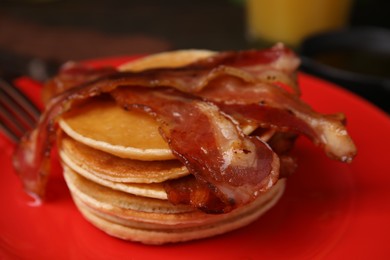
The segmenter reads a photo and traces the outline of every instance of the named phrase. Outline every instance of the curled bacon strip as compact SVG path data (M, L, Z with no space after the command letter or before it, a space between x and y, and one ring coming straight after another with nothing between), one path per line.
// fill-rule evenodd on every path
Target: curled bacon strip
M207 88L203 89L198 95L217 104L222 110L231 115L237 120L246 121L257 124L261 127L268 128L274 128L280 131L291 131L303 134L308 137L316 144L321 146L325 151L329 157L345 162L351 162L356 153L356 148L343 123L344 116L334 115L323 115L316 112L296 96L289 94L283 89L270 84L265 84L261 82L250 83L241 81L237 78L221 78L216 81L210 83Z
M274 83L276 82L281 83L292 88L293 93L298 96L300 95L300 90L296 80L296 72L299 65L300 61L293 51L287 48L285 48L283 44L279 43L272 47L272 48L260 51L258 50L254 50L235 52L226 52L213 56L190 65L193 68L214 68L223 65L232 68L238 68L242 71L247 72L256 78L257 81L261 81L267 83ZM231 70L232 75L236 73L241 77L245 77L247 81L251 79L244 73L237 71L235 73Z
M244 205L251 201L261 193L274 185L278 179L279 167L279 159L268 146L257 138L245 136L231 120L222 115L217 107L210 103L191 98L187 98L170 90L150 90L135 88L122 88L110 92L117 102L126 109L139 108L157 118L161 126L160 130L175 155L189 170L195 176L196 180L206 185L211 192L223 202L224 207L220 211L227 212L240 205ZM197 190L187 197L191 198L187 203L208 212L215 212L214 199L210 201L211 196L198 196Z
M122 106L141 109L155 116L161 122L161 132L178 158L186 165L196 178L198 187L202 190L209 189L212 199L203 199L196 190L187 190L188 203L210 212L214 210L226 212L240 205L248 203L261 193L273 185L277 178L279 170L279 159L259 138L243 136L234 118L254 121L262 126L276 127L280 129L292 129L307 135L324 146L325 150L336 157L346 161L353 157L355 148L341 123L333 122L335 119L320 115L314 112L294 95L262 78L268 63L271 70L292 71L296 68L295 56L280 46L273 49L248 54L240 53L235 57L233 53L224 54L178 69L156 69L138 73L118 72L69 89L51 100L41 118L37 128L23 138L15 152L14 165L23 181L26 190L42 197L49 172L49 162L50 150L55 134L55 123L57 118L77 104L95 96L110 92ZM271 111L280 111L281 118L272 120ZM335 142L346 144L347 148L338 148ZM218 209L212 209L216 197L218 202ZM203 123L202 128L194 130L199 123ZM265 101L267 110L262 111L262 105ZM254 114L245 111L246 107L252 109ZM186 124L180 124L182 118L186 119ZM150 101L149 91L155 98ZM173 200L175 193L168 192ZM147 90L148 95L139 95ZM289 79L293 80L293 75L289 75ZM202 142L201 146L194 145Z
M118 72L115 68L111 67L105 67L95 68L81 64L73 62L66 62L61 68L59 74L54 77L47 82L46 83L43 89L42 97L45 104L47 104L51 98L69 89L89 81Z

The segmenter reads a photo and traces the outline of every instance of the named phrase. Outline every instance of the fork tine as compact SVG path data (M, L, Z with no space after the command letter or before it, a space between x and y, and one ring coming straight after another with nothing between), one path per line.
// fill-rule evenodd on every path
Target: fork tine
M15 100L2 90L0 88L0 102L2 106L2 110L1 112L5 115L13 122L18 125L20 125L23 129L23 126L29 128L33 128L35 124L36 120L32 117L31 113L27 112L18 102L19 101Z
M12 141L17 142L22 136L25 132L32 129L37 121L40 113L38 108L18 89L13 86L0 78L0 130L6 134Z
M21 136L17 135L13 129L12 129L1 120L0 121L0 130L15 143L19 141L17 140L20 140Z
M26 97L23 92L22 92L18 89L2 79L0 79L0 89L5 93L12 99L10 100L14 100L16 104L19 104L19 108L20 107L36 122L40 116L40 112L36 105L31 102L31 100Z

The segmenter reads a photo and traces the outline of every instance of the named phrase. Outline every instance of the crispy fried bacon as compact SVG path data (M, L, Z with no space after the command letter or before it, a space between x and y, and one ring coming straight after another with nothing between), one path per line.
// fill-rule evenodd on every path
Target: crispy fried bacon
M183 92L195 92L201 89L213 78L225 73L236 75L249 81L253 81L253 76L258 80L270 83L276 82L280 82L292 88L292 92L299 94L299 89L296 80L296 71L300 63L300 61L292 51L279 43L270 49L232 52L223 52L196 62L181 69L167 70L152 69L142 73L150 85L162 86L163 85L180 87L184 85ZM45 84L44 95L47 100L64 91L86 82L94 80L100 77L106 76L115 73L116 69L109 67L94 68L85 65L72 62L67 62L61 69L58 75L54 77ZM165 76L160 76L161 71ZM144 86L144 83L139 84Z
M225 112L234 117L237 121L255 123L260 127L269 128L273 128L279 131L292 131L306 136L311 139L314 143L322 147L329 157L346 162L350 162L356 153L356 149L345 128L343 117L332 115L324 115L316 112L296 96L288 93L283 89L270 84L266 84L262 82L251 83L245 82L237 78L232 78L227 77L220 78L210 83L207 88L204 88L198 95L216 104Z
M66 62L62 67L60 73L51 79L47 81L43 90L42 97L45 104L47 104L51 98L63 92L68 89L72 88L83 83L94 80L101 77L109 75L118 71L114 68L109 66L105 67L96 68L82 64L73 62Z
M191 188L183 188L179 182L167 187L169 199L175 203L187 203L208 212L227 212L239 206L250 202L273 185L277 181L279 172L279 159L269 146L256 137L243 135L239 125L243 122L255 123L260 127L273 128L279 131L292 131L304 134L323 147L328 154L343 161L349 162L355 154L356 150L341 121L335 117L325 116L315 112L297 97L298 92L290 93L273 82L294 83L294 75L298 61L292 52L282 46L277 46L267 50L220 54L185 67L174 69L154 69L138 73L118 72L73 87L51 99L35 130L25 136L15 151L14 163L27 191L42 197L50 169L49 161L51 145L54 140L56 119L78 103L103 93L110 93L117 102L126 109L139 109L154 116L160 124L160 131L178 159L184 163L193 175ZM277 74L284 75L278 78L269 77Z
M249 203L262 192L268 190L277 181L279 172L279 159L269 146L255 137L245 136L231 120L223 115L215 105L195 99L191 97L186 97L176 91L164 89L126 88L120 87L110 93L118 103L126 109L140 109L156 117L161 126L161 133L178 159L188 168L190 172L203 186L208 187L208 197L203 192L201 197L198 189L194 189L188 196L189 200L184 202L208 212L227 212L238 206ZM171 202L183 202L183 198L177 201L173 197L174 192L168 192L169 198ZM215 208L215 200L214 196L218 198L224 207Z
M223 65L232 68L238 68L242 71L244 71L256 77L257 82L258 80L268 83L273 83L277 82L282 83L286 86L290 87L292 91L295 95L300 95L300 90L296 81L296 72L299 65L300 61L290 49L284 47L283 44L279 43L274 46L270 49L262 50L263 51L255 50L232 52L225 52L200 61L192 64L192 68L214 68ZM245 77L246 75L237 71L238 76Z

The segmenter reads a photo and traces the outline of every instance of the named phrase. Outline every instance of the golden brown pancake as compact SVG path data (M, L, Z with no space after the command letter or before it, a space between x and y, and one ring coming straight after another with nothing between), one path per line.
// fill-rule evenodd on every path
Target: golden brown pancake
M150 55L140 59L121 65L118 69L121 71L132 71L136 72L141 71L148 69L159 68L168 68L179 67L187 65L196 61L200 59L209 57L215 54L215 52L208 50L199 50L193 49L191 50L181 50L171 51Z
M88 197L87 202L96 201L91 204L103 204L107 205L106 208L120 208L124 210L132 210L147 213L161 212L164 213L176 213L192 211L195 210L188 206L177 206L173 205L165 199L156 199L133 195L122 191L115 190L92 181L78 174L69 167L65 166L64 171L65 178L70 188L78 197L83 196L84 199Z
M154 119L144 113L133 111L126 111L118 106L112 100L98 99L93 99L87 103L79 106L73 109L62 117L59 122L60 126L63 131L74 139L96 149L124 158L149 161L175 159L167 144L162 138L158 131L158 126Z
M159 244L192 240L221 234L238 228L247 225L255 220L276 203L281 196L283 192L285 184L283 180L278 182L273 188L250 204L226 214L212 215L188 208L187 206L175 206L164 200L149 199L131 195L110 189L92 182L80 176L68 168L65 168L65 178L77 206L84 216L90 222L110 235L124 239L150 244Z
M76 141L73 139L66 135L62 135L60 142L61 144L60 151L62 159L66 161L68 165L72 168L78 167L89 172L99 178L114 182L131 183L158 183L170 179L175 179L189 174L187 168L178 161L177 160L155 161L144 161L121 158L105 152L95 149Z
M109 188L120 191L139 196L145 196L143 197L162 199L167 199L167 194L164 188L162 183L147 183L149 184L141 183L127 183L115 182L100 178L89 171L85 169L80 167L72 162L72 160L68 158L66 154L60 151L60 155L62 163L63 168L69 167L71 169L86 178L92 181Z

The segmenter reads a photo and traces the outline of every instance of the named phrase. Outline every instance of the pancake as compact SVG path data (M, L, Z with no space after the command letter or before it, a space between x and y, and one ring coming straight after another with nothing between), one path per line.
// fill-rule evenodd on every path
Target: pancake
M86 103L74 108L63 116L58 123L63 131L74 139L86 145L105 152L124 158L149 161L158 160L166 160L174 158L167 144L162 138L158 131L158 126L154 119L144 113L133 111L126 111L115 104L112 100L100 99L93 99Z
M123 183L110 181L99 177L95 175L89 171L73 163L67 156L65 152L59 151L62 163L63 168L69 168L88 179L99 184L110 188L116 190L122 191L130 194L152 198L163 199L167 199L167 194L164 189L163 184L159 183L151 183L147 184L141 183Z
M165 199L155 199L142 196L138 196L125 192L115 190L92 181L80 175L67 166L64 166L64 175L69 188L78 197L84 197L83 201L89 201L89 204L100 205L106 204L105 208L112 208L116 207L125 210L133 210L148 213L152 213L156 211L164 213L176 213L194 211L194 209L189 206L177 206L173 205Z
M121 71L132 71L136 72L141 71L148 69L159 68L170 68L184 66L196 61L196 60L209 57L215 54L215 52L208 50L199 50L194 49L190 50L182 50L170 51L161 53L153 54L137 60L126 63L117 68Z
M123 239L141 242L147 244L159 244L185 241L218 235L241 227L247 225L255 220L275 204L279 199L284 191L285 183L282 179L274 187L250 204L226 214L211 215L199 211L193 210L185 206L173 206L167 201L144 198L127 194L109 189L88 180L80 176L68 168L65 168L65 178L72 195L77 206L87 220L102 230L111 235Z
M158 183L170 179L175 179L189 174L188 169L177 160L155 161L144 161L121 158L105 152L95 149L76 141L68 136L66 135L61 135L59 143L61 144L60 149L61 158L72 168L77 171L76 168L82 168L82 170L87 171L98 178L114 182L127 183Z

